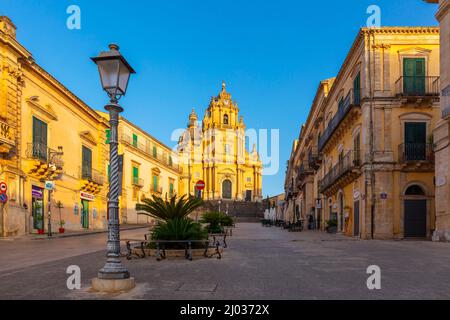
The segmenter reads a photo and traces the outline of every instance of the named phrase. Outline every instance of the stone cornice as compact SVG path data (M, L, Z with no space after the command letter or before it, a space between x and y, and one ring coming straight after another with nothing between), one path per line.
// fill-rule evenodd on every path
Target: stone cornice
M39 97L37 96L33 96L31 97L30 97L26 100L30 105L44 114L50 119L56 121L58 120L57 114L49 104L44 105L44 106L39 103Z

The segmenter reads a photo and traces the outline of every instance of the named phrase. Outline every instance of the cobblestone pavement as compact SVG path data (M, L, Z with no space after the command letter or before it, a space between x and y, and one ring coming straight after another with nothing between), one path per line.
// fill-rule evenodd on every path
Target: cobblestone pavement
M154 258L123 261L137 281L137 288L128 293L114 296L91 293L89 289L90 280L103 265L105 235L93 235L76 238L59 239L54 241L12 242L0 242L0 299L263 299L450 299L450 244L421 241L365 241L317 232L290 233L278 228L266 228L259 224L241 223L236 228L222 259L197 259L190 262L182 259L169 259L158 263ZM66 267L74 264L80 266L82 273L82 290L69 291L66 286ZM381 269L381 290L368 290L366 284L369 275L365 272L370 265L378 265ZM135 237L144 234L145 230L124 231L123 237ZM41 253L46 259L38 259ZM27 248L22 254L21 248Z

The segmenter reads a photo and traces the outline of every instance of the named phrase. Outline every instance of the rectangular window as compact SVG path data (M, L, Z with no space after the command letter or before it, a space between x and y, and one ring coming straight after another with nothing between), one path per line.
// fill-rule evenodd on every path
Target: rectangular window
M426 152L427 148L426 143L426 122L406 122L405 125L404 150L403 150L405 158L410 161L422 160L426 160Z
M414 95L421 96L425 94L425 58L405 58L403 61L403 75L404 79L403 84L403 93L409 95Z
M153 157L156 158L157 158L157 147L155 146L153 146Z
M171 154L169 157L169 166L172 166L173 164L173 160Z
M170 197L173 197L174 195L174 182L171 178L169 181L169 193Z
M137 185L139 181L138 182L139 178L139 168L137 166L133 166L132 169L133 180L133 184Z
M361 104L360 103L361 97L361 86L360 73L358 73L355 78L354 80L353 87L354 92L353 103L357 105Z
M153 176L153 190L154 192L158 192L158 176L154 175Z
M136 147L138 146L138 136L135 134L133 134L133 146Z
M84 146L82 146L82 178L85 179L91 179L92 177L92 150Z
M32 146L33 153L33 157L43 161L47 161L47 124L44 122L34 117L33 118L33 148Z
M224 153L226 154L230 154L230 145L226 144L224 146Z

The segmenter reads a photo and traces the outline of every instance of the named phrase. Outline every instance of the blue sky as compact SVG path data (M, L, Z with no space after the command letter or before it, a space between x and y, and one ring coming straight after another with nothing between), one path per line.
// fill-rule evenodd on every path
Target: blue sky
M202 115L211 97L219 92L222 80L227 81L227 88L238 103L248 128L263 129L280 129L280 168L277 176L264 176L264 195L273 195L283 191L284 173L293 140L298 136L301 125L305 120L319 81L336 75L360 27L364 26L368 16L365 11L370 4L377 4L381 9L382 26L420 26L437 25L434 16L437 7L418 0L287 1L221 0L162 1L142 0L129 1L111 0L0 0L0 15L8 15L18 27L18 40L33 54L36 61L94 109L102 109L107 97L101 92L97 71L89 57L95 56L111 42L119 43L122 53L137 71L130 83L127 95L122 101L125 111L124 116L170 146L174 145L170 138L172 130L186 126L188 115L193 106ZM65 11L69 5L78 5L81 9L81 30L70 30L65 26L68 15Z

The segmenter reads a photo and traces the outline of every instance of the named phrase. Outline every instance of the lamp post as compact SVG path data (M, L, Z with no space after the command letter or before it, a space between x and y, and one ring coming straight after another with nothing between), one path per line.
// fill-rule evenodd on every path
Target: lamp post
M108 95L111 101L104 107L109 113L110 121L110 176L108 208L109 212L108 225L107 260L103 268L99 270L98 275L99 281L93 281L93 286L108 291L110 283L106 284L101 280L130 280L130 276L129 272L122 264L120 258L120 237L119 214L119 166L118 143L118 130L119 114L124 110L118 103L119 99L126 94L128 84L130 75L136 73L133 69L121 54L117 45L111 44L108 52L101 52L99 56L91 59L97 64L103 89ZM132 282L128 282L128 289L134 288L134 278Z
M50 182L50 177L51 177L54 171L56 171L56 167L54 163L54 158L58 156L62 156L64 154L63 151L63 147L59 146L57 151L49 151L49 158L48 162L51 167L51 169L48 175L48 179ZM51 202L53 189L53 185L52 187L48 189L48 213L47 217L48 223L47 237L50 238L52 237L51 215Z

